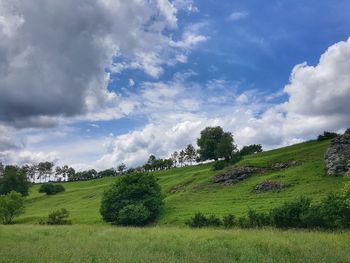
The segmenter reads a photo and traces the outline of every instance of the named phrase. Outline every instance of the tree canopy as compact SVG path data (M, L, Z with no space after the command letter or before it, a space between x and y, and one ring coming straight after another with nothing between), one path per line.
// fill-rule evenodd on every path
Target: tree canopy
M0 178L0 195L10 193L8 192L15 191L19 193L23 196L24 196L28 195L28 191L30 184L27 178L27 175L25 170L15 166L14 166L9 165L4 168L3 173L3 174Z
M237 147L233 144L234 142L233 135L228 132L224 132L220 126L215 127L207 127L203 130L202 130L200 134L200 138L197 139L197 143L199 147L199 152L201 160L210 160L212 159L217 160L220 158L224 158L227 160L231 158L234 151Z

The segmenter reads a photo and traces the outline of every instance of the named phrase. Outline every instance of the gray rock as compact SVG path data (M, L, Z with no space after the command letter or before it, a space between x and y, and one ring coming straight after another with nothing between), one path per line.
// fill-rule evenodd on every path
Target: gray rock
M344 134L339 136L332 140L330 145L325 155L325 161L327 170L327 174L331 176L343 176L347 174L348 169L347 165L347 161L350 160L350 128Z
M262 168L252 167L238 167L222 174L219 174L214 177L214 183L218 183L222 184L227 185L233 184L243 180L251 176L252 174L265 172L266 170Z
M291 167L296 166L300 164L299 162L294 160L290 160L290 161L279 163L274 163L271 165L271 169L275 170L279 170L284 169Z
M258 184L255 188L255 192L258 193L260 193L268 191L280 190L285 186L281 183L268 181Z

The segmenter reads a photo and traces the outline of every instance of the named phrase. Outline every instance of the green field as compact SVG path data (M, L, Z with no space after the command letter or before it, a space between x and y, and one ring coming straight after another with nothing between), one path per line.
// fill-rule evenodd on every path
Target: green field
M330 262L350 262L350 233L326 233L294 231L262 230L232 230L228 231L211 229L196 230L164 227L144 228L123 228L103 226L59 226L55 227L23 225L15 225L13 226L0 226L0 262L48 262L52 263L57 262L151 262L206 262L210 263L217 262Z
M213 177L217 172L211 170L212 164L208 164L174 169L155 173L164 192L165 197L165 207L156 225L183 226L185 220L197 212L222 216L229 213L239 216L245 214L249 208L265 211L286 201L295 199L301 196L309 196L316 202L331 191L337 192L342 188L345 182L349 181L350 177L330 177L325 174L324 155L330 141L318 142L312 141L254 155L245 157L238 165L247 165L263 167L268 167L273 163L291 160L299 161L301 165L278 171L253 176L237 184L229 186L214 185ZM67 191L50 197L38 192L39 184L31 187L29 196L26 201L26 213L16 220L19 223L37 224L41 218L46 217L50 211L61 208L65 208L70 212L73 224L104 224L99 213L100 200L104 189L119 178L105 178L88 181L63 183ZM287 187L279 192L270 192L259 194L253 192L254 186L266 180L271 180L284 183Z
M237 166L247 165L261 167L270 167L272 163L294 160L298 161L300 165L286 169L252 176L246 180L230 186L215 185L212 180L217 172L211 170L212 164L178 168L154 173L157 177L165 195L165 206L160 217L153 226L146 228L124 228L110 226L103 222L99 213L100 200L104 190L119 178L106 178L88 181L63 183L67 191L53 196L47 196L38 192L39 185L32 186L25 202L26 210L24 214L15 220L16 225L0 226L0 262L220 262L350 262L350 232L285 231L273 229L261 229L243 230L235 228L230 230L218 229L187 229L184 221L198 212L221 216L230 213L240 216L245 214L249 208L264 211L301 196L308 196L317 202L331 191L338 192L350 178L346 177L330 177L326 175L323 158L330 141L318 142L313 141L245 157ZM46 218L50 211L65 207L71 214L72 226L47 226L37 225L41 218ZM280 191L257 194L252 191L256 185L267 180L281 182L287 186Z

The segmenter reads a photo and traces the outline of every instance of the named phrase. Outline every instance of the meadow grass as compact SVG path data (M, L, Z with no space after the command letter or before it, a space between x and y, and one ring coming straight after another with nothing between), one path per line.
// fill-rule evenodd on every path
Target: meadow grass
M68 226L11 225L13 226L0 226L0 262L48 262L52 263L57 262L151 262L182 262L285 262L350 262L350 233L332 233L293 231L282 231L270 229L260 230L242 230L238 229L228 230L202 229L196 230L171 227L133 228L123 228L108 226L78 225Z
M182 167L154 173L158 179L165 196L165 206L161 215L156 224L172 226L184 226L184 222L198 211L207 214L214 214L221 217L231 212L237 216L243 215L251 208L260 211L266 211L273 207L280 206L283 202L293 200L302 196L311 197L315 203L330 192L338 192L343 187L344 183L349 181L350 177L330 177L325 174L324 155L330 141L317 142L311 141L279 149L248 156L236 165L240 166L245 165L264 167L270 167L272 163L294 160L298 161L300 165L286 169L255 175L239 183L228 186L217 185L213 183L213 176L223 171L212 171L212 164L208 164L186 167ZM86 181L62 183L67 191L53 196L48 196L38 192L39 184L32 187L26 201L26 213L15 221L21 223L38 223L40 219L46 217L53 209L66 208L70 213L73 224L104 224L99 213L100 202L103 191L119 178L112 177ZM282 182L286 187L281 191L256 194L253 190L256 185L267 180Z

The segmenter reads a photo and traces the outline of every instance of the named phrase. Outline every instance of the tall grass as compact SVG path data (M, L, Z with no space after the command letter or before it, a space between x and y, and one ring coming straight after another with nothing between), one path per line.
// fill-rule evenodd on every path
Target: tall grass
M15 225L11 226L0 226L0 262L84 262L150 262L154 263L161 262L206 262L210 263L219 262L350 262L350 233L325 233L313 232L266 230L224 230L204 229L196 230L173 228L119 228L107 226L58 226L54 227L27 225Z

